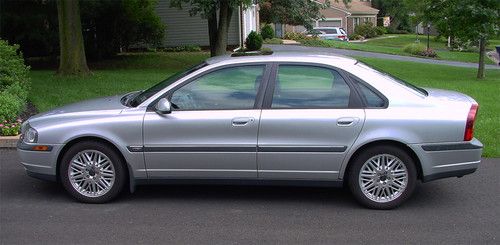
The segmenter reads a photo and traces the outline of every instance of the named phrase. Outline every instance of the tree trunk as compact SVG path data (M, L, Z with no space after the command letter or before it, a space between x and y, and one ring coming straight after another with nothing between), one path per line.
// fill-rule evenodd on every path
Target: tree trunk
M218 29L217 31L218 26L216 9L214 8L212 12L209 15L207 19L208 21L209 41L210 49L210 53L211 57L216 56L216 49L217 37Z
M222 55L226 54L227 46L227 40L228 32L230 21L232 17L233 9L230 4L229 1L221 1L220 3L219 22L218 24L217 39L215 47L215 55Z
M90 73L86 60L81 24L79 6L78 0L58 0L57 2L59 29L60 51L60 63L57 73L61 75L85 75Z
M477 77L478 79L482 79L485 77L484 73L485 67L485 54L486 44L486 40L483 36L480 40L479 45L479 65Z

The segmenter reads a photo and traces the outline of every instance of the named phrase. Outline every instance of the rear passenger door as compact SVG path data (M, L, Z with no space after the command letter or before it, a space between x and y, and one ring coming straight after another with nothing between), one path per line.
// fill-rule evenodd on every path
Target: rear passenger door
M351 147L361 130L365 117L359 98L349 82L342 72L329 67L312 64L296 64L274 64L273 72L274 82L269 83L264 100L258 136L258 153L257 157L259 178L268 179L299 179L332 180L337 179L340 167L347 151Z

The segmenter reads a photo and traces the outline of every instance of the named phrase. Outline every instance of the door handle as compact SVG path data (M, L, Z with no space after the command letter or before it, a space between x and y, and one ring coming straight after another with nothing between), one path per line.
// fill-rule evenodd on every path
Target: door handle
M343 127L347 127L355 125L359 120L359 118L345 117L347 118L339 118L337 121L337 125Z
M239 117L241 118L236 118L232 119L232 125L235 126L244 126L254 121L256 119L249 117Z

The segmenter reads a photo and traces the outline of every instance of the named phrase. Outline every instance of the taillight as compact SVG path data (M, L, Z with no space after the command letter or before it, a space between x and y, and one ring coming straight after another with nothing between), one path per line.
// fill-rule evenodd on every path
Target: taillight
M464 141L468 141L472 140L474 132L474 124L476 117L478 109L478 104L474 103L471 107L468 114L465 131L464 136Z
M338 36L339 39L345 39L347 37L345 36Z

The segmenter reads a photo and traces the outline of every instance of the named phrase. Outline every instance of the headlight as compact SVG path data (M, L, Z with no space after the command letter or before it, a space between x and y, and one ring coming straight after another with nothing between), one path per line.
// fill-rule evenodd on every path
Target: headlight
M28 128L24 134L23 140L27 143L36 143L38 138L38 132L33 128L29 126L28 127Z

